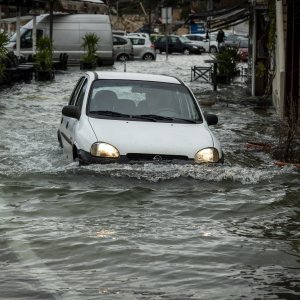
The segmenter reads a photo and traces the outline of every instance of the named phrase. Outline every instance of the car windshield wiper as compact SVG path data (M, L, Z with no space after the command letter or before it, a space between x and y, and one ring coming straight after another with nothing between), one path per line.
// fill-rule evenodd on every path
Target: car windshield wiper
M197 121L189 119L179 118L173 118L173 120L182 121L188 123L196 124L197 122Z
M108 111L90 111L90 113L95 114L107 116L120 117L130 117L130 115L126 114L118 113L120 112Z
M179 118L170 117L157 115L153 114L148 114L146 115L133 115L132 118L138 118L150 120L154 121L161 120L174 121L178 121L190 123L198 123L194 120Z
M163 116L152 114L144 114L142 115L135 115L131 116L134 118L138 118L145 119L153 121L162 120L167 120L171 121L174 119L170 117Z

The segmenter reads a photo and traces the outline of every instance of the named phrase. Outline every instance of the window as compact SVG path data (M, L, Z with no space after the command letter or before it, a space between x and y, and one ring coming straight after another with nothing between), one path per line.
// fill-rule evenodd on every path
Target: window
M84 82L85 83L83 83L78 95L75 105L76 106L80 107L81 109L83 101L87 85L87 81L88 82L86 78Z
M100 79L95 81L92 86L87 108L88 115L94 118L104 118L117 119L122 118L139 121L141 115L152 115L176 118L176 122L187 122L181 119L192 120L196 122L202 122L202 117L194 99L191 95L187 88L183 85L159 82L127 80ZM110 115L96 113L99 111L109 111L127 114L122 116L115 114ZM174 122L174 119L168 120L162 119L161 122ZM105 93L105 97L101 96ZM157 122L161 121L158 118ZM111 96L113 93L114 97Z
M113 39L113 45L123 45L127 44L127 40L119 37L114 36Z
M20 42L21 44L21 48L32 48L33 44L32 37L32 31L31 29L27 29L21 34L21 38ZM43 30L37 30L36 38L37 40L41 37L43 36Z
M75 102L77 98L79 92L83 82L85 78L86 77L81 77L78 81L72 93L69 101L69 105L75 105Z

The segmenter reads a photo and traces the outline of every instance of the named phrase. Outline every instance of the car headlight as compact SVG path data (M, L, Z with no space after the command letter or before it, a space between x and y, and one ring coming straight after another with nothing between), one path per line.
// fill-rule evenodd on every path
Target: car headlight
M198 47L196 46L191 46L195 49L198 49Z
M196 153L195 158L194 157L196 163L214 163L219 161L219 154L217 149L215 148L205 148L201 150L200 150Z
M109 144L101 142L95 142L91 147L90 152L92 156L102 157L109 158L118 158L120 155L118 150L113 146Z

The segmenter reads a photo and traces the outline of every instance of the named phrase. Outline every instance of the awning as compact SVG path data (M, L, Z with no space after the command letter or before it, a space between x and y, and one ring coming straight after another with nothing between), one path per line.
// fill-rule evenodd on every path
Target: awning
M207 26L210 30L211 31L215 31L224 28L228 26L234 26L243 22L244 22L249 19L249 11L246 7L242 9L238 9L225 14L214 17L209 18L207 21Z
M191 14L188 19L185 23L191 23L198 19L205 21L206 19L207 26L208 30L209 28L211 32L216 31L222 28L223 29L228 26L233 26L241 23L249 19L249 10L247 5L238 5L232 7L216 11L216 10L199 13L195 14Z

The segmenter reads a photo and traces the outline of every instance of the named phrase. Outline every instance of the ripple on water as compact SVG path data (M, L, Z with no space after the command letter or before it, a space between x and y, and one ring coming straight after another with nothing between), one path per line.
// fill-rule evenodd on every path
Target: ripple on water
M106 176L112 178L129 178L154 182L170 180L181 178L189 178L202 181L208 181L217 182L226 181L239 182L243 184L255 184L264 181L268 181L277 176L294 172L298 172L292 167L279 168L272 165L258 168L254 168L237 165L230 166L225 164L223 165L192 165L170 164L156 164L152 163L138 164L111 164L99 165L79 166L77 162L67 164L62 157L48 154L42 157L31 157L15 164L10 158L6 157L0 159L0 172L8 176L23 176L29 174L56 174L74 172L78 175L83 175L87 174L101 176ZM37 149L40 146L36 145Z

